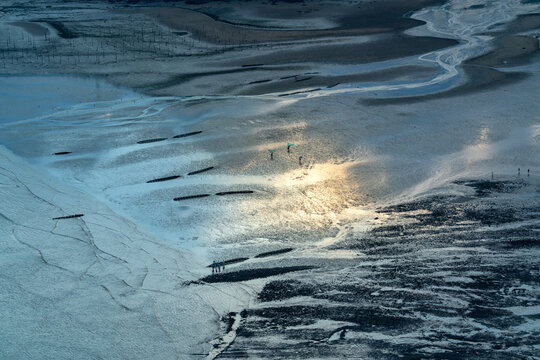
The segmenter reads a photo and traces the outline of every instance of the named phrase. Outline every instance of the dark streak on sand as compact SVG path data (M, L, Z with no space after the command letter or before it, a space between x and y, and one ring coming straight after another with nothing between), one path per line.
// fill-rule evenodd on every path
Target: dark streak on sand
M209 194L200 194L196 195L193 195L177 197L172 200L177 201L178 201L191 199L207 197L211 195Z
M143 140L136 142L139 144L143 144L155 142L163 141L167 139L168 138L156 138L152 139L149 139Z
M73 152L65 151L61 151L63 152L57 152L53 154L55 155L63 155L70 154Z
M438 71L435 67L412 65L402 65L379 70L355 74L339 75L323 75L313 76L309 83L312 86L319 86L328 88L332 88L340 84L345 83L377 82L386 81L407 81L412 78L417 79L427 79L436 75ZM298 89L299 84L295 82L279 81L250 87L249 89L243 89L240 93L244 95L256 95L270 93L283 92L287 94L291 91Z
M233 191L219 192L215 194L218 196L228 195L239 194L250 194L255 192L251 190L241 190L239 191Z
M58 217L53 218L53 220L68 219L72 218L76 218L84 216L84 214L73 214L75 215L70 215L66 216Z
M277 255L289 252L295 249L291 248L283 248L285 249L280 249L278 250L261 253L255 256L255 258L259 258L266 257L270 256Z
M228 265L236 263L243 262L249 259L250 258L245 257L242 257L238 258L230 259L223 262L225 263L223 264ZM212 264L206 266L209 268L212 267Z
M290 93L279 94L278 96L280 97L294 95L305 93L307 93L321 90L321 88L316 88L314 89L305 90L301 91L298 91Z
M209 275L199 280L207 283L230 282L237 282L263 278L293 272L313 269L316 267L310 266L291 266L289 267L281 267L267 268L249 269L241 270L233 272L219 273L214 275Z
M78 37L75 33L71 31L61 22L57 21L45 20L40 20L47 23L54 28L57 32L59 37L63 38L64 39L74 39Z
M177 135L173 136L173 138L181 138L191 136L202 133L202 131L193 131L195 132L191 132Z
M204 168L196 171L190 172L187 174L189 176L201 173L214 169L214 166L210 166L211 167Z
M264 83L269 82L272 80L270 79L265 79L263 80L258 80L247 83L249 84L253 84Z
M181 175L171 175L173 176L169 176L155 179L147 181L147 183L151 183L167 181L179 178L181 178Z

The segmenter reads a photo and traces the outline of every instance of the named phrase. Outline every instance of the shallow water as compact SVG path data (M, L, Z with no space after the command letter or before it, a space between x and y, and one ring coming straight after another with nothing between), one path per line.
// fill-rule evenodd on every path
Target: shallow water
M0 142L67 183L78 186L177 247L205 249L209 246L216 248L240 241L246 243L255 238L264 239L265 247L293 244L317 248L364 231L374 222L373 209L382 204L417 197L459 177L512 172L515 166L533 167L538 164L526 154L530 148L537 148L535 110L537 104L519 96L518 92L535 90L535 81L531 79L490 95L482 93L455 101L451 99L428 103L373 108L357 103L358 92L373 97L411 96L441 91L460 83L462 75L459 66L464 60L484 52L491 37L484 34L495 25L535 9L535 5L505 1L491 3L482 9L456 2L422 10L410 16L428 24L407 31L413 35L445 36L460 40L460 45L419 56L354 67L355 72L428 62L439 67L439 72L434 78L370 84L334 89L288 98L270 96L248 97L150 97L112 86L101 80L62 76L0 77L3 105L7 110L2 118ZM252 189L254 194L217 197L213 193ZM208 193L213 196L176 202L174 198ZM329 73L351 72L348 66L327 66ZM147 181L168 176L178 176L171 181L152 183ZM528 73L538 76L538 63L527 67ZM178 138L173 136L194 131L203 131L190 137ZM210 166L213 170L191 176L187 174ZM290 154L283 150L287 142L295 143ZM268 149L276 149L274 161L269 159ZM52 155L59 152L71 152L64 155Z
M496 0L480 9L475 2L454 2L413 13L410 17L425 21L426 25L408 30L409 35L449 37L460 41L459 45L419 56L351 67L325 65L328 74L377 70L398 65L430 63L441 70L431 79L411 79L398 82L369 83L285 98L276 96L150 97L110 85L99 79L59 76L0 77L1 101L7 110L2 118L0 143L66 182L78 186L177 247L204 249L259 238L269 247L290 244L316 248L365 231L374 221L373 209L381 205L422 195L459 177L512 172L515 166L536 166L535 160L527 156L528 149L537 147L535 104L517 95L518 91L535 91L533 78L490 96L482 93L455 101L451 99L430 103L380 107L364 106L356 100L359 92L368 97L400 97L433 93L455 86L463 80L461 62L484 52L491 37L486 32L525 13L533 11L538 5ZM253 190L253 194L216 197L215 192ZM213 195L176 202L172 199L199 194ZM151 180L171 176L177 177L167 182L146 183ZM538 63L527 67L528 73L538 76ZM173 136L194 131L203 131L190 137L178 138ZM211 171L191 176L187 174L208 167L214 167ZM286 142L294 142L291 154L284 151ZM276 149L274 161L269 159L268 149Z

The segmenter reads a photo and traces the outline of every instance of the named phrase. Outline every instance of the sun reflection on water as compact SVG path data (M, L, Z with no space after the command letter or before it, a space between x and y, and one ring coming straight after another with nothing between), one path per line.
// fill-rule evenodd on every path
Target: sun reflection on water
M288 236L292 239L314 243L339 231L338 227L340 223L353 221L358 214L345 210L355 206L358 201L358 187L350 178L347 170L357 162L349 162L341 163L327 162L319 164L311 164L283 172L272 176L261 178L261 190L254 197L246 197L225 205L228 219L220 227L227 227L227 232L234 237L240 232L247 236L271 236L286 241ZM292 234L305 234L300 239Z

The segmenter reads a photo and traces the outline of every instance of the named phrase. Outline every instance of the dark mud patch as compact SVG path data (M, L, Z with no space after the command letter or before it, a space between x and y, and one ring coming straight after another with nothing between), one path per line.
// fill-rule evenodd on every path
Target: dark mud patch
M193 131L195 132L191 132L177 135L173 136L173 138L180 138L196 135L202 133L202 131Z
M258 309L248 310L248 316L255 316L267 319L260 321L261 325L285 327L313 324L318 319L340 321L356 323L365 329L374 330L380 328L402 328L420 323L422 321L414 316L412 312L404 309L385 309L380 307L364 306L288 306L284 307L267 307Z
M538 337L534 330L530 330L538 316L520 315L509 308L527 308L540 306L536 292L540 285L538 218L540 207L533 197L538 194L535 187L516 179L494 183L471 179L457 183L480 191L467 191L465 195L436 195L380 209L381 213L388 214L386 223L366 233L360 238L349 237L333 245L332 249L360 250L363 256L337 264L331 259L320 259L320 269L305 273L295 273L268 281L258 295L258 303L248 310L249 315L238 330L235 342L220 358L233 359L238 353L257 358L277 357L287 359L310 358L333 359L339 358L390 359L436 358L443 359L510 359L533 358ZM396 336L407 334L407 342L395 342ZM358 349L367 349L359 354Z
M157 142L163 141L167 139L168 138L155 138L151 139L147 139L136 142L139 144L143 144Z
M252 190L241 190L237 191L233 191L219 192L214 195L221 196L229 195L244 194L251 194L255 192Z
M58 217L53 218L53 220L67 219L76 218L84 216L84 214L73 214L75 215L71 215Z
M466 209L464 213L464 217L469 220L481 222L483 224L490 225L503 224L512 222L517 220L514 209Z
M513 36L504 36L495 40L496 49L488 53L466 61L466 64L491 67L506 67L525 64L530 57L530 55L537 51L539 47L537 39L531 36L525 36L521 35L517 36L511 35Z
M42 20L43 21L47 23L56 30L57 33L59 37L66 39L73 39L78 38L78 35L67 28L64 24L64 23L58 21Z
M249 259L250 258L244 257L240 257L242 258L236 258L227 260L223 262L223 264L228 265L243 262ZM209 268L213 267L212 266L212 264L210 264L206 266Z
M308 284L303 283L297 280L276 280L270 282L265 285L263 289L258 295L258 300L262 302L266 302L279 300L283 300L298 296L310 296L315 295L316 291L315 287Z
M525 181L521 180L511 181L506 181L472 180L455 181L455 184L467 186L476 189L476 196L486 196L492 193L509 193L521 188L526 185Z
M199 280L207 283L230 282L237 282L263 278L294 272L313 269L316 267L310 266L291 266L289 267L261 268L241 270L233 272L219 273L214 275L210 275Z
M524 80L531 75L525 72L504 72L491 68L480 66L466 64L462 64L460 67L468 77L469 81L464 84L447 90L429 94L416 96L397 97L387 98L376 98L359 100L362 104L374 106L403 104L414 103L432 100L457 97L463 96L481 91L496 89Z
M500 245L507 248L533 248L540 247L540 238L534 238L530 237L532 238L528 238L518 239L514 240L510 239L502 244ZM516 231L512 231L511 235L516 236Z
M214 166L209 166L211 167L207 167L199 170L193 171L188 173L187 175L190 176L197 174L198 174L214 169Z
M292 248L283 248L285 249L281 249L267 252L261 253L255 256L255 258L260 258L265 257L282 254L295 250Z
M200 194L196 195L193 195L177 197L172 200L176 201L179 201L191 199L201 198L210 196L210 194Z
M230 332L235 322L236 312L229 312L226 317L222 317L221 321L225 323L226 325L226 333Z
M249 84L256 84L269 82L272 80L270 79L265 79L261 80L258 80L247 83Z
M180 178L183 176L179 175L172 175L174 176L170 176L159 178L158 178L151 180L147 181L147 183L151 183L160 182L168 181Z

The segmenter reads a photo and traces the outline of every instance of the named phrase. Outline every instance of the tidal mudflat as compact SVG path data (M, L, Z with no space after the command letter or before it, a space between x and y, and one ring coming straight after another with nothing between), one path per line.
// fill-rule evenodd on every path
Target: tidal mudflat
M0 15L0 198L0 323L0 358L92 358L223 359L254 358L392 359L397 358L508 359L537 358L540 335L539 315L540 109L536 94L540 93L540 4L529 1L318 1L298 2L143 2L19 1L2 4Z

